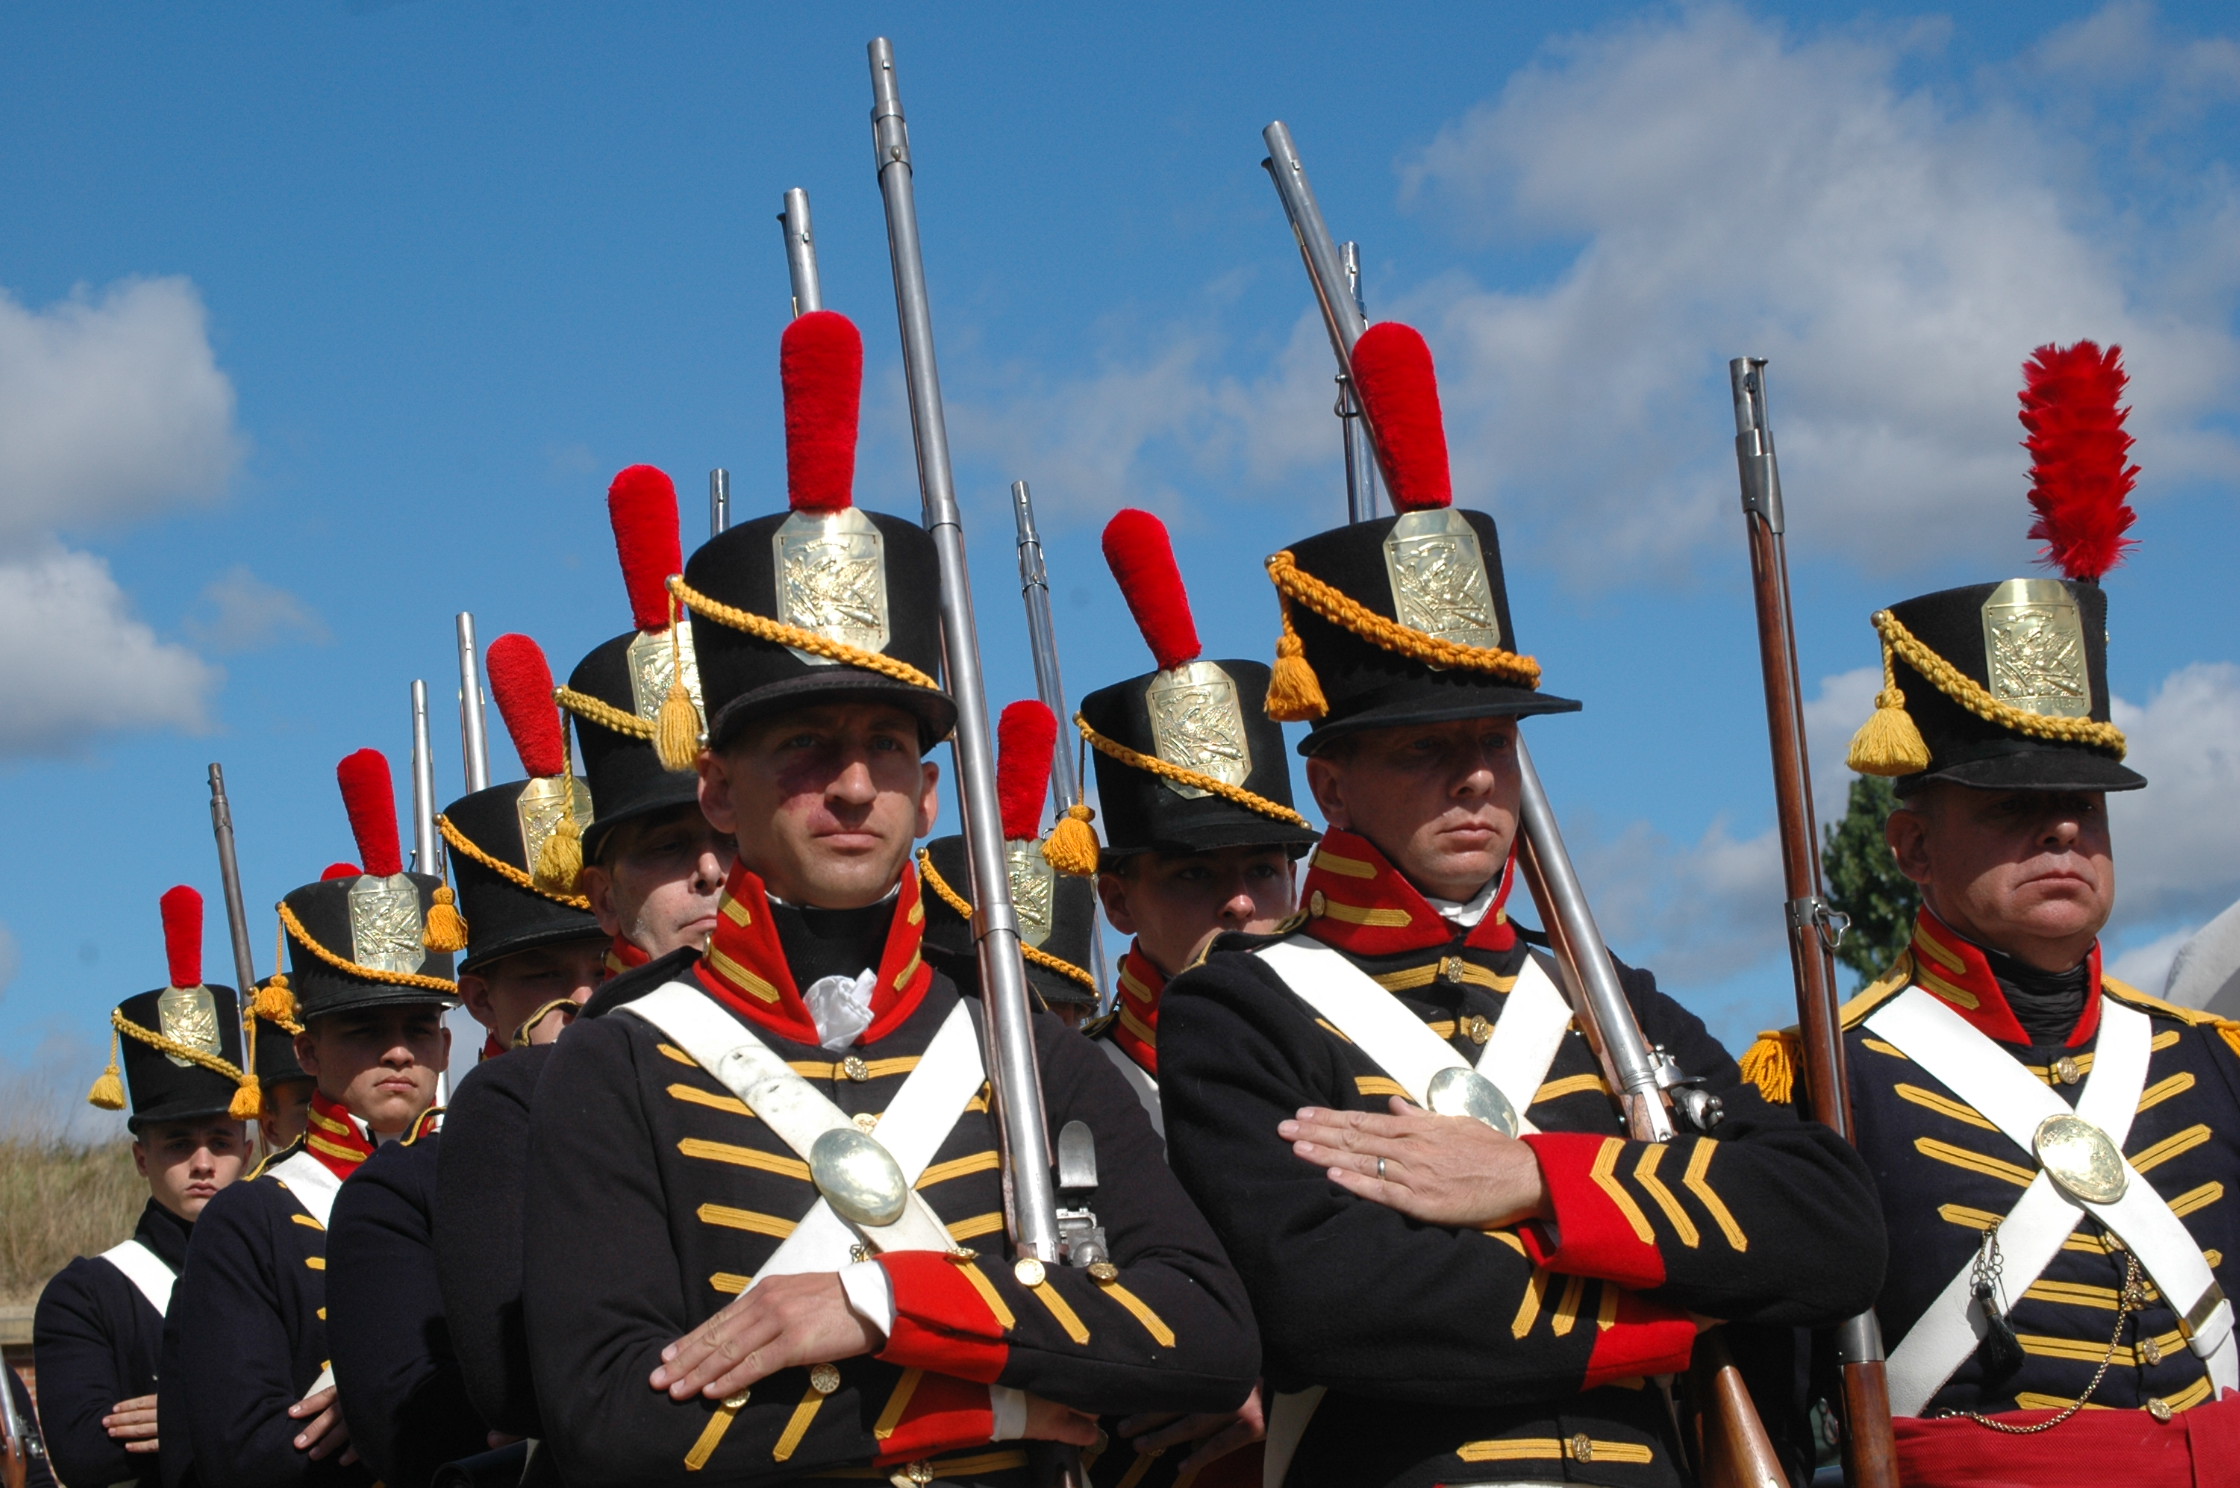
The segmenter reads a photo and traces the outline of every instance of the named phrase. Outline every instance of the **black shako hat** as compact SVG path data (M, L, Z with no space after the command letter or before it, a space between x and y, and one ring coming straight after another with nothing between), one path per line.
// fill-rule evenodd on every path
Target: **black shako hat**
M491 690L529 779L486 788L452 803L438 818L468 935L460 972L475 971L516 952L569 941L604 938L587 899L575 890L583 859L581 838L592 817L592 801L586 782L569 772L564 721L555 703L550 668L542 649L526 635L510 634L493 640L485 656Z
M464 931L451 889L437 876L403 871L390 766L381 753L367 748L345 758L336 770L363 865L337 864L327 875L286 895L278 907L289 948L291 1012L299 1022L363 1007L455 1001L458 992L452 977L452 953L464 947Z
M599 645L579 662L557 700L574 718L578 751L593 803L593 817L581 844L587 860L598 862L610 829L623 822L697 803L698 777L694 764L704 717L692 633L666 586L683 568L677 497L671 478L650 464L621 470L608 489L609 515L634 619L634 629Z
M1476 718L1577 711L1579 702L1539 692L1540 667L1516 647L1495 523L1483 512L1455 508L1435 372L1428 346L1413 328L1389 321L1368 328L1353 351L1353 375L1398 514L1327 531L1294 544L1266 562L1282 603L1284 630L1266 704L1271 717L1314 724L1298 751L1307 755L1362 730Z
M1094 691L1083 698L1077 725L1092 748L1107 853L1124 856L1149 849L1180 854L1234 847L1282 846L1296 858L1319 838L1294 805L1282 727L1264 711L1270 676L1267 666L1248 660L1205 660L1167 528L1151 513L1126 508L1110 519L1103 536L1103 552L1156 663L1156 670Z
M1048 793L1058 728L1054 714L1041 702L1030 700L1009 704L999 719L998 794L1003 824L1006 869L1029 982L1048 1004L1096 1005L1100 995L1091 966L1096 924L1093 854L1084 862L1069 855L1068 845L1051 850L1050 839L1064 833L1069 844L1076 830L1095 842L1086 825L1071 815L1048 837L1040 832L1042 805ZM973 898L964 837L955 834L928 842L916 856L926 912L925 939L938 950L968 960L978 954L971 926Z
M312 1081L313 1077L300 1066L294 1051L294 1034L285 1025L260 1017L254 1020L255 1072L262 1089L290 1081Z
M184 884L168 890L159 900L167 954L168 985L128 998L113 1011L111 1061L89 1093L90 1104L108 1110L124 1109L129 1088L129 1128L137 1133L150 1123L233 1117L254 1113L258 1091L254 1073L243 1069L243 1012L234 988L204 983L202 976L204 904L199 892Z
M707 712L706 745L721 750L750 722L813 704L851 700L893 701L919 717L921 748L929 748L953 729L957 708L940 686L940 579L933 539L917 524L853 506L852 489L862 370L862 339L852 323L834 311L812 311L790 322L781 340L781 381L785 392L790 510L743 523L711 539L693 554L674 593L686 604Z
M2033 457L2031 501L2039 516L2029 535L2048 544L2043 558L2065 574L1951 588L1894 604L1872 617L1882 643L1885 684L1874 714L1853 739L1848 763L1862 773L1890 776L1902 797L1935 780L1990 790L2099 791L2140 789L2147 780L2122 763L2127 744L2112 720L2106 670L2106 597L2098 579L2121 560L2134 514L2126 503L2138 472L2126 462L2132 439L2123 429L2121 349L2083 341L2070 348L2040 347L2026 367L2021 416Z

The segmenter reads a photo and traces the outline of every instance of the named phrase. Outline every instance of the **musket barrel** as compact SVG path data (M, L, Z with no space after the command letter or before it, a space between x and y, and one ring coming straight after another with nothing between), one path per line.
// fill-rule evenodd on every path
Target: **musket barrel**
M711 536L720 535L730 527L730 480L727 468L718 467L709 472L709 507Z
M1337 410L1342 422L1346 461L1349 520L1356 522L1372 520L1377 514L1376 459L1361 417L1359 404L1349 377L1341 375ZM1352 306L1365 324L1366 318L1358 243L1349 240L1339 247L1340 260Z
M443 872L436 817L434 769L429 729L427 690L424 680L415 679L411 684L414 853L415 871L440 876Z
M1264 164L1273 179L1307 265L1340 365L1350 379L1352 346L1366 328L1366 317L1344 286L1346 282L1341 255L1327 227L1287 125L1280 121L1271 122L1262 133L1270 155Z
M876 166L885 208L925 523L939 553L946 679L959 711L953 748L968 857L995 1088L1000 1100L1014 1243L1022 1255L1053 1263L1061 1259L1051 1158L1018 931L1003 854L990 723L985 696L959 508L956 502L917 222L907 128L899 98L891 43L883 36L869 43Z
M245 1004L254 994L256 985L252 948L238 866L234 828L221 765L213 761L208 767L211 813L239 993Z
M778 220L783 231L791 284L793 313L795 317L824 307L813 235L809 199L807 191L797 187L786 190Z
M480 682L480 670L474 618L471 612L459 612L455 620L460 684L461 734L466 790L469 794L489 786L489 766L485 718L485 698Z

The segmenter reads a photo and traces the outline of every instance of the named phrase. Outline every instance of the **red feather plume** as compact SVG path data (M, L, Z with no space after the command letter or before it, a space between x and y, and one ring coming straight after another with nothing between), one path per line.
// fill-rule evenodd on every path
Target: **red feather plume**
M165 892L159 901L166 951L170 986L188 988L202 985L203 979L204 900L192 886L178 885Z
M403 865L391 769L384 755L372 749L362 749L344 758L337 767L337 776L365 872L375 876L387 877L403 871Z
M1007 839L1032 839L1039 835L1043 804L1048 793L1058 729L1057 719L1049 707L1037 699L1015 701L1003 709L998 725L998 792L1004 835Z
M1166 527L1155 515L1138 509L1123 509L1112 518L1103 532L1103 553L1160 671L1169 670L1199 658L1203 651Z
M839 312L820 310L800 315L787 326L781 338L780 373L784 399L790 507L795 511L830 512L850 507L857 449L863 369L863 341L855 324Z
M2038 515L2028 535L2047 544L2039 560L2060 568L2070 579L2094 581L2119 564L2133 541L2122 536L2137 518L2128 503L2139 469L2127 463L2133 439L2123 428L2129 410L2118 405L2127 383L2118 345L2104 351L2089 339L2067 348L2041 346L2026 365L2020 418L2029 435L2023 444L2032 454L2030 501Z
M354 878L362 875L364 870L357 864L348 862L337 862L330 865L322 871L320 878L322 882L345 878Z
M1382 322L1368 328L1356 341L1351 357L1354 383L1383 455L1384 467L1395 504L1402 512L1451 506L1452 490L1449 457L1433 359L1426 340L1414 328L1398 322Z
M641 464L621 470L610 486L608 496L610 518L636 628L644 633L665 630L670 622L666 579L683 571L677 494L671 477L654 466Z
M487 649L485 661L492 694L527 775L546 778L564 773L567 767L564 727L554 695L553 677L545 654L534 640L522 634L506 634L495 639Z

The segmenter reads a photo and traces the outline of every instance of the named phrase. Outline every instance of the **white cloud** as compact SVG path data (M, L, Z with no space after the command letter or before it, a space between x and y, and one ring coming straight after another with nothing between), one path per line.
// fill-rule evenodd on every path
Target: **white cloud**
M207 312L191 282L176 277L122 280L97 298L85 289L44 310L33 312L0 290L0 542L12 545L50 533L113 525L156 514L180 502L219 495L242 457L245 443L234 426L235 393L210 344Z
M2143 707L2115 698L2112 715L2129 740L2128 762L2150 781L2144 790L2111 796L2121 922L2146 923L2180 914L2204 920L2240 895L2240 713L2240 664L2196 663L2169 675Z
M2162 995L2172 963L2179 949L2199 931L2199 924L2188 924L2127 948L2103 964L2105 973L2153 995Z
M2229 468L2235 446L2203 421L2228 411L2240 357L2225 317L2235 265L2178 279L2186 293L2173 296L2133 256L2152 241L2203 239L2191 219L2143 223L2099 200L2087 150L2055 118L2010 98L1966 109L1898 78L1920 36L1855 30L1801 42L1730 7L1709 7L1563 41L1402 167L1407 193L1485 238L1578 240L1570 265L1545 289L1506 292L1451 279L1406 296L1438 352L1460 486L1525 494L1502 509L1562 512L1556 545L1582 580L1603 583L1730 535L1734 497L1725 357L1744 352L1768 356L1794 543L1888 569L1916 559L1920 530L1934 523L1940 552L2016 558L2028 520L2014 403L2020 364L2036 344L2092 337L2126 346L2147 492L2189 475ZM2199 61L2141 42L2142 85Z
M183 647L163 641L135 614L102 558L53 546L26 556L0 557L0 696L9 700L0 713L0 757L78 753L94 735L112 730L163 727L198 730L207 726L207 702L223 674Z
M242 652L287 643L324 643L332 637L322 618L301 597L256 577L245 565L234 565L205 586L198 609L187 617L183 629L198 644L219 652Z

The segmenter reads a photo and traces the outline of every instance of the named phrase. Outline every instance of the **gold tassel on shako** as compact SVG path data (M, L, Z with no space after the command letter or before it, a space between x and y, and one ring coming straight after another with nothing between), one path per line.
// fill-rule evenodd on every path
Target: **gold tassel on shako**
M113 1026L110 1055L107 1065L89 1090L88 1100L91 1105L104 1110L115 1111L123 1109L127 1103L118 1060L118 1036Z
M1267 717L1279 722L1303 722L1321 719L1328 714L1328 703L1312 665L1306 659L1304 645L1293 624L1290 598L1282 593L1279 569L1289 570L1293 563L1287 550L1268 560L1270 574L1277 577L1283 627L1265 701Z
M582 843L579 828L572 812L564 812L551 832L540 846L534 870L536 887L550 894L574 895L583 863Z
M1888 611L1878 611L1873 618L1878 631L1882 633L1882 651L1885 686L1876 698L1876 710L1852 739L1846 763L1857 773L1894 778L1927 770L1931 755L1914 720L1905 709L1905 698L1895 679L1893 654L1885 625L1892 619Z
M432 903L425 918L423 944L426 949L440 953L457 953L468 945L468 927L463 915L457 910L455 894L451 886L445 885L435 890Z
M1095 832L1089 825L1095 814L1093 809L1084 804L1077 804L1070 807L1045 840L1042 849L1045 860L1057 871L1074 876L1088 877L1097 874L1100 858L1100 848Z
M1757 1087L1769 1104L1786 1105L1794 1100L1795 1079L1800 1053L1799 1035L1793 1030L1769 1030L1761 1033L1758 1039L1742 1056L1740 1067L1743 1078Z
M255 1018L284 1027L296 1021L297 1006L286 974L275 974L256 989L252 1005Z
M246 1121L257 1119L262 1113L261 1087L257 1076L251 1071L244 1071L240 1076L237 1089L229 1102L228 1114L234 1119Z
M694 769L700 745L703 723L698 709L684 685L680 638L676 628L687 621L673 590L669 597L672 681L655 720L654 746L663 768L675 774Z

